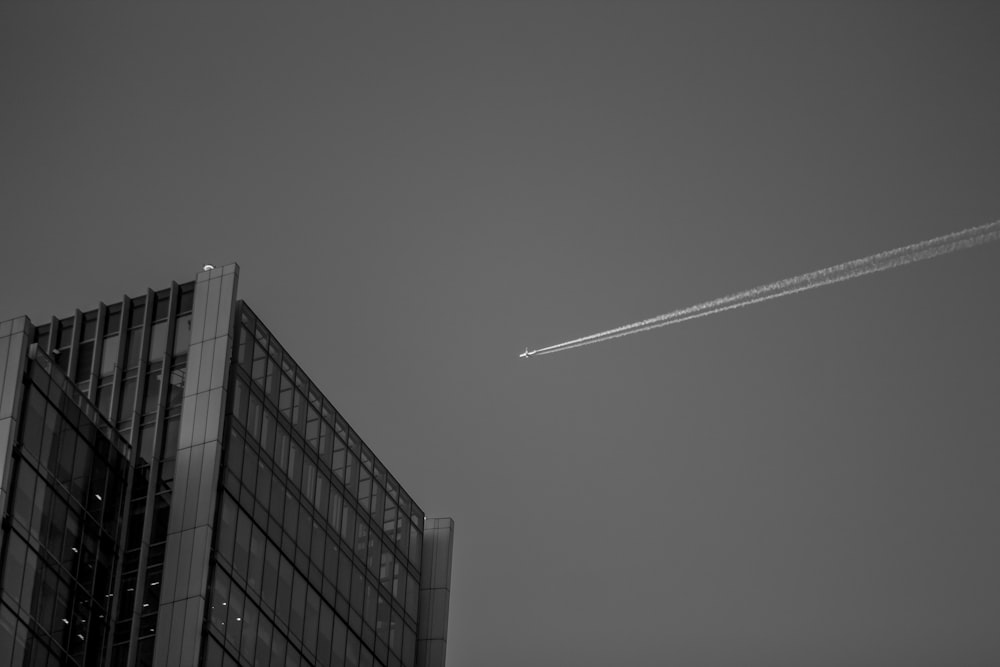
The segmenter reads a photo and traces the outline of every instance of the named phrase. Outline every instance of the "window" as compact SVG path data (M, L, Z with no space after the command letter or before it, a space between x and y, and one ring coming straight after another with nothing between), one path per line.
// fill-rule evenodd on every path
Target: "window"
M235 534L237 519L237 511L236 506L228 494L223 494L223 498L220 511L219 524L217 532L217 543L216 547L219 554L225 561L231 562L233 557L233 548L235 541Z
M86 342L79 345L76 366L76 370L75 377L77 381L82 381L88 379L90 374L94 350L94 342Z
M337 582L337 570L340 551L333 537L328 536L326 539L326 547L324 561L324 568L323 573L325 578L332 582Z
M259 441L260 435L262 411L263 407L259 398L251 393L249 397L249 402L246 425L248 433L255 441Z
M172 354L175 356L187 353L190 346L191 326L191 315L187 314L179 317L176 319Z
M241 423L246 424L247 414L248 388L244 382L240 379L236 378L233 389L233 414Z
M22 428L22 441L26 450L31 452L37 459L40 455L41 449L42 432L47 402L42 394L32 386L28 393L25 410L24 424Z
M18 468L13 505L13 517L26 528L30 527L34 498L35 488L37 477L33 469L22 462ZM12 590L4 586L5 590Z
M289 628L292 635L296 637L303 638L306 590L307 586L305 581L297 571L294 574L292 590L291 611L289 619Z
M145 297L140 297L133 299L131 303L132 309L130 317L130 327L141 327L143 324L145 312Z
M153 317L153 321L156 322L167 319L169 311L169 302L170 290L163 290L155 295L155 301Z
M227 641L234 649L238 651L240 644L240 635L242 627L244 608L244 593L236 586L232 586L230 593L226 625L226 637Z
M269 541L265 541L264 564L262 576L261 596L262 602L270 608L274 608L276 604L275 597L277 593L278 574L278 570L280 559L280 555L276 546Z
M134 368L138 366L142 339L142 328L137 328L129 330L127 339L126 360L125 368L129 369Z
M249 547L251 527L251 521L249 517L242 512L238 512L236 527L235 547L233 554L233 565L234 571L242 573L246 572L248 567Z
M318 631L318 642L316 651L317 657L317 663L320 665L327 665L331 664L331 649L332 635L334 627L334 613L332 608L324 602L321 602Z
M259 614L256 606L249 598L245 600L244 608L241 648L241 654L247 662L252 662L257 639L257 627Z
M286 559L282 557L279 567L279 573L277 593L276 599L277 603L276 611L279 618L289 619L290 610L293 572L292 564Z
M266 453L273 458L274 456L274 449L275 431L276 425L274 417L269 410L265 409L263 415L262 428L259 442L262 451Z
M305 598L305 623L303 637L306 649L311 653L315 654L317 649L318 626L320 611L320 601L318 593L310 587L307 587Z
M254 665L266 665L268 657L271 651L271 640L273 627L268 619L262 615L259 621L259 626L257 638L256 652L254 658ZM212 663L205 663L209 665Z
M265 544L266 540L264 535L260 528L253 524L251 535L249 557L249 566L247 572L247 583L250 588L259 593L262 585L261 581L264 558Z
M417 615L418 587L415 579L411 576L407 574L407 584L405 610L411 617L415 619Z
M244 453L243 467L241 476L243 484L247 487L251 495L256 495L256 480L258 469L258 458L252 446L246 446Z
M121 304L117 304L108 308L106 318L105 335L115 334L119 333L121 321Z
M331 488L330 508L327 517L329 523L339 535L341 531L343 510L344 504L342 495L335 489Z
M156 412L162 376L162 370L154 370L146 374L143 403L142 410L142 414L148 414Z
M228 608L229 580L223 571L217 569L214 578L210 611L210 624L225 635L225 628Z
M105 337L103 344L100 371L100 375L105 376L111 374L117 364L119 348L119 336L116 334Z
M421 563L421 552L422 542L421 535L416 526L411 523L409 527L410 533L410 539L408 553L408 557L417 569L420 569Z
M193 308L193 296L194 286L190 284L181 286L180 291L178 305L178 314L187 313L191 312Z
M74 318L70 317L62 320L59 323L59 334L57 340L57 348L61 350L67 350L71 346L73 327L73 322Z
M290 446L287 472L292 485L296 487L300 487L300 481L302 466L302 452L294 442Z
M118 417L120 421L131 419L134 408L136 389L137 383L136 379L132 378L124 381L122 385L122 394L119 408Z
M340 664L345 655L347 640L347 628L339 618L334 617L333 638L331 651L332 657L332 664Z
M180 366L175 365L171 370L168 379L167 408L179 408L183 402L184 385L186 373L186 367L182 365Z
M159 322L152 325L148 361L150 362L163 361L166 350L167 328L167 322Z

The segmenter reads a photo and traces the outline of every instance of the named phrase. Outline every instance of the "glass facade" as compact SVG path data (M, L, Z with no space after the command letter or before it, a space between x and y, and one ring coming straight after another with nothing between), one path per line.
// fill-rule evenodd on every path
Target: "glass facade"
M117 602L113 593L120 555L119 535L123 521L128 468L128 446L44 354L37 351L25 374L20 427L11 455L11 490L3 532L2 574L0 578L0 665L100 665L108 653L110 629Z
M414 666L424 514L248 307L241 305L230 379L230 402L214 544L205 664L285 665Z
M106 667L185 665L443 667L452 522L425 535L424 513L249 308L236 298L237 266L200 273L197 280L27 328L36 361L25 360L19 386L16 437L5 446L3 404L12 395L0 364L0 455L4 520L0 545L0 665L99 665ZM447 576L429 583L430 564L447 551ZM440 640L431 661L423 644ZM438 610L434 629L427 626L430 607Z

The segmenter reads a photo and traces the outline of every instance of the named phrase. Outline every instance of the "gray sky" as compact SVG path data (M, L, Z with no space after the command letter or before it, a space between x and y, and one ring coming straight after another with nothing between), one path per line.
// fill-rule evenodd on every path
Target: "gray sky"
M192 278L203 263L241 263L240 292L431 516L451 515L457 524L449 645L450 666L659 664L727 666L994 665L1000 663L999 403L1000 397L1000 243L669 328L527 361L516 354L796 274L1000 218L1000 7L999 3L690 3L482 2L375 7L224 3L128 6L4 4L0 15L0 320L24 313L38 320Z

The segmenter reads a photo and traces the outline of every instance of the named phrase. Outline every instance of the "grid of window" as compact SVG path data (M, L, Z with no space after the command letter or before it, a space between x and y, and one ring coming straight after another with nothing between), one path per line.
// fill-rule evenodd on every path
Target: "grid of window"
M242 307L231 381L231 410L225 448L226 463L215 534L215 565L207 623L216 642L206 644L206 664L222 664L223 657L251 665L414 665L423 513L246 307Z
M40 348L52 350L57 363L94 402L101 413L114 423L120 435L134 444L130 472L132 478L125 523L128 530L117 538L125 541L121 593L114 628L114 648L111 664L117 667L151 665L159 601L159 588L165 550L167 518L170 508L192 318L194 282L140 296L38 327L34 337ZM132 663L126 660L134 643Z
M80 409L81 399L66 392L72 388L59 378L48 376L41 359L31 364L25 390L17 446L12 454L13 478L8 518L3 524L5 549L0 586L0 664L61 665L99 665L106 650L113 605L114 578L128 464L125 444L109 440L110 427L94 423L95 413Z

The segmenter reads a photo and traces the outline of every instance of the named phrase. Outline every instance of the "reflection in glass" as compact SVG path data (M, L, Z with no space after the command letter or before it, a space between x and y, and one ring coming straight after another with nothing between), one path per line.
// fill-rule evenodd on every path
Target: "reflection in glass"
M152 325L151 330L150 344L148 356L148 363L163 361L166 351L167 327L167 322L159 322Z

